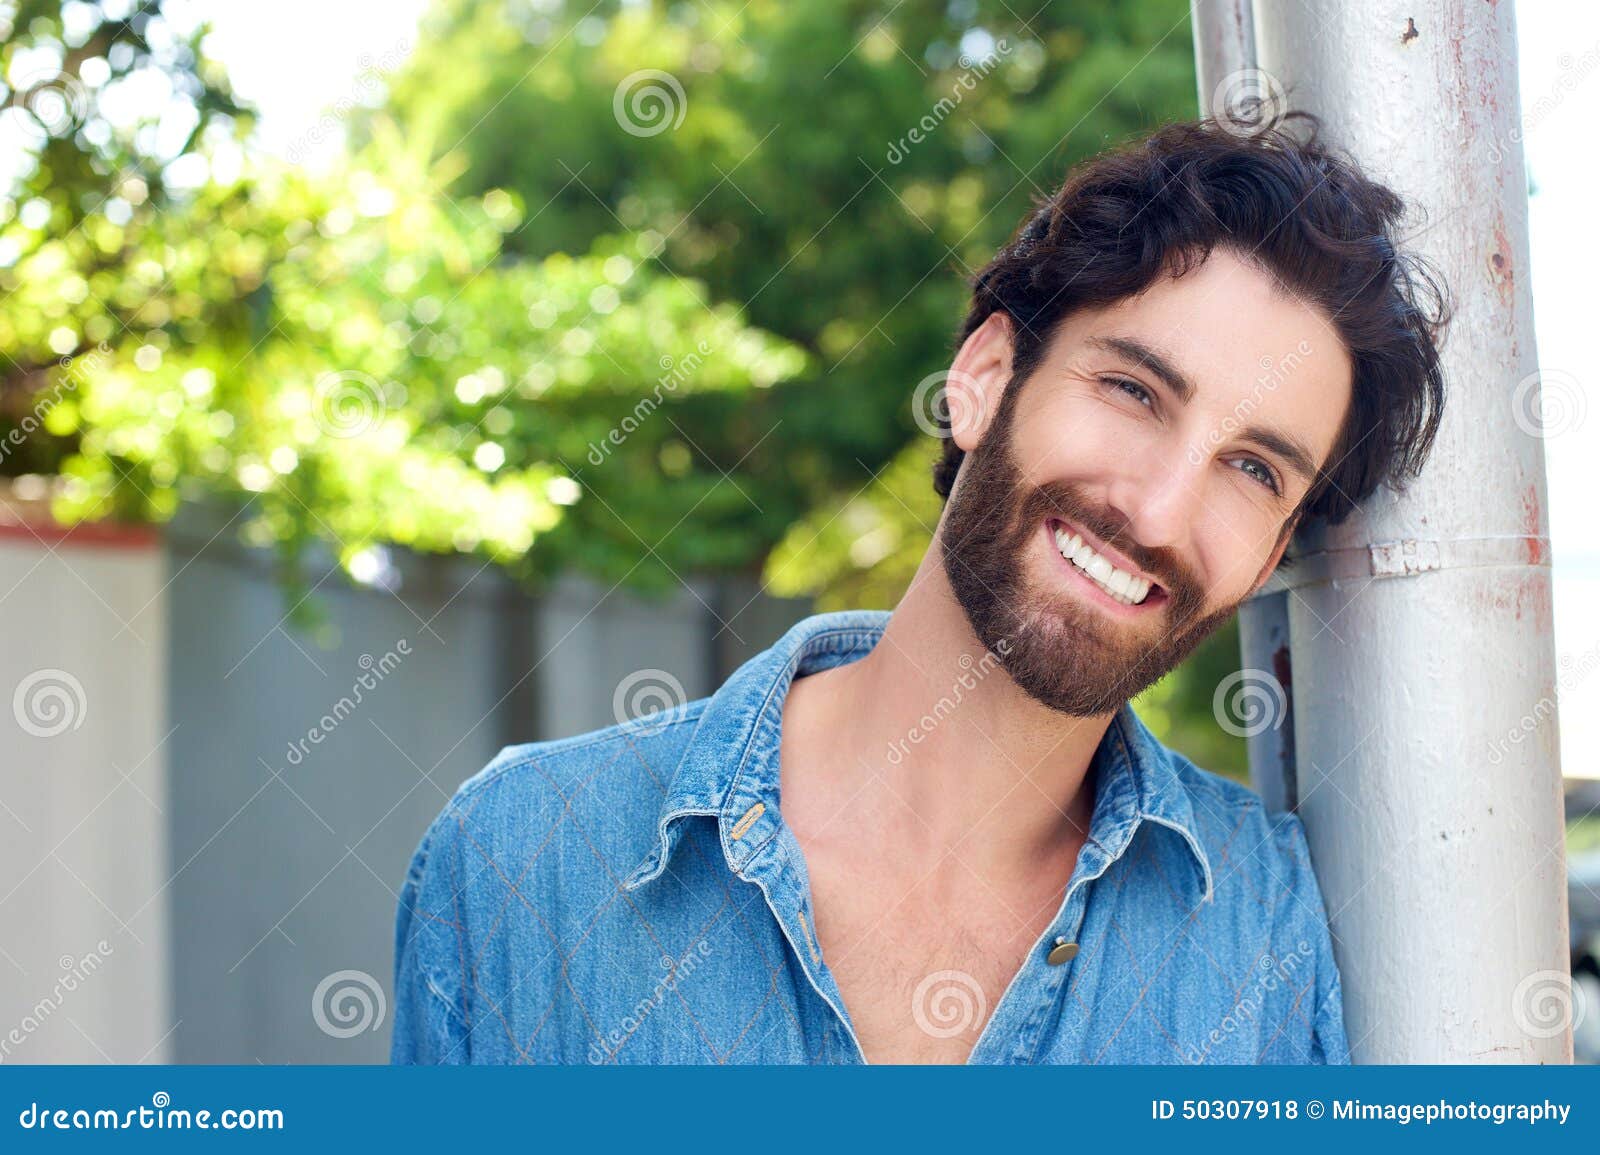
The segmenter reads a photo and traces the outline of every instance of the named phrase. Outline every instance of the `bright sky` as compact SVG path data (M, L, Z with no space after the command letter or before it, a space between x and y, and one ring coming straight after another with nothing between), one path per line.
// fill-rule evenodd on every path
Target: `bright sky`
M1593 221L1594 190L1600 186L1600 158L1589 144L1600 121L1600 4L1559 6L1526 1L1518 6L1524 148L1535 191L1530 200L1532 273L1536 336L1547 397L1561 391L1568 405L1587 406L1584 414L1546 442L1550 524L1555 558L1555 621L1563 765L1567 775L1600 777L1600 519L1593 511L1600 484L1600 402L1591 350L1596 294L1593 286L1600 250ZM427 0L371 0L367 3L287 0L268 5L224 0L190 0L190 8L213 21L212 52L228 66L238 92L262 109L261 143L302 161L338 147L338 136L318 126L325 107L362 99L378 76L416 45L416 21Z
M1594 325L1595 279L1600 247L1593 221L1594 189L1600 185L1600 161L1591 145L1600 115L1600 5L1519 4L1518 8L1520 64L1525 153L1534 191L1529 201L1532 278L1539 363L1547 391L1561 390L1581 407L1571 429L1546 441L1550 528L1555 560L1555 630L1559 667L1558 684L1563 769L1568 776L1600 777L1600 521L1593 504L1600 489L1600 397L1594 388L1599 373L1589 341Z

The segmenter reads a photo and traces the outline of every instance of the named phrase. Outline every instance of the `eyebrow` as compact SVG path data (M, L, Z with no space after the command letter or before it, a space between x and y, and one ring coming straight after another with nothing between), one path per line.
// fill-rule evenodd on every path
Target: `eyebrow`
M1187 405L1197 392L1194 382L1162 352L1136 338L1117 336L1092 336L1086 341L1089 345L1113 353L1150 370L1176 395L1180 403ZM1237 436L1278 456L1307 483L1314 483L1319 471L1309 450L1297 438L1267 426L1252 424L1238 429Z

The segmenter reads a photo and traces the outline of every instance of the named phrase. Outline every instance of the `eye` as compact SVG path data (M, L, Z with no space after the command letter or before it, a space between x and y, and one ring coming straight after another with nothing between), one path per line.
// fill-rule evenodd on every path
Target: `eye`
M1250 476L1257 476L1259 481L1267 487L1275 495L1281 494L1281 490L1271 469L1261 461L1247 457L1240 463L1245 467L1253 467L1260 472Z
M1153 408L1154 397L1149 390L1137 382L1126 378L1111 376L1101 377L1101 381L1113 388L1124 392L1133 397L1141 403Z

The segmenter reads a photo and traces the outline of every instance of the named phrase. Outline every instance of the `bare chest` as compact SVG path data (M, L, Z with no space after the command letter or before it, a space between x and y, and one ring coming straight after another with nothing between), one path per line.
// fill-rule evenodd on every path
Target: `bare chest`
M840 877L825 870L812 873L816 931L824 962L833 973L863 1051L870 1063L965 1063L1004 992L1056 912L1060 896L1002 895L978 887L936 893L931 883L913 887L901 895L863 885L861 877Z

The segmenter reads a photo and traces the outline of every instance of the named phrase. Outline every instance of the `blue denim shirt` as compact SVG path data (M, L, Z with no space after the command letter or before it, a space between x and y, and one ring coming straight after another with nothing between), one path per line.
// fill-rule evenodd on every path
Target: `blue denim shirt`
M637 721L567 739L507 747L459 790L422 839L405 880L397 915L393 1061L414 1063L864 1063L847 1008L818 942L804 857L778 806L781 708L793 677L859 659L880 639L888 613L852 611L810 616L740 668L714 695ZM1096 794L1090 830L1058 911L995 1006L968 1059L983 1064L1348 1062L1339 977L1302 826L1294 815L1269 817L1257 795L1162 747L1126 705L1113 719L1094 757Z

